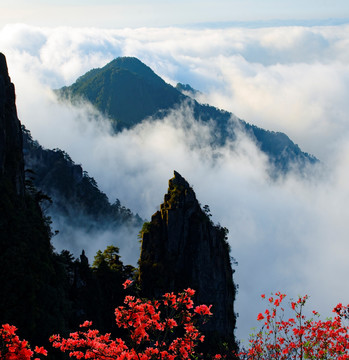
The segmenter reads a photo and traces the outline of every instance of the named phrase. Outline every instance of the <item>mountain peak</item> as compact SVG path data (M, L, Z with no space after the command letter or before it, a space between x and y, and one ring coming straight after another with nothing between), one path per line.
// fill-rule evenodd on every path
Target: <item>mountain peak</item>
M4 54L0 53L0 129L0 179L2 180L7 179L9 184L15 185L15 192L23 198L24 192L24 163L22 149L22 138L21 125L17 115L15 100L15 91L14 86L11 82L8 72L7 62Z
M110 69L115 68L127 70L133 73L151 80L158 79L160 79L162 83L164 81L157 75L155 73L151 68L146 65L136 57L118 57L103 67L102 69Z
M164 203L160 207L162 212L168 209L176 209L186 207L185 203L189 206L194 206L195 211L200 211L200 207L197 201L195 193L186 180L176 171L174 171L174 177L169 180L168 193L164 197Z
M102 68L94 69L79 78L74 84L69 87L65 87L59 90L59 94L62 99L77 100L85 99L94 105L97 109L109 117L115 130L118 131L131 128L139 123L146 118L152 116L162 109L168 109L181 102L183 95L153 72L150 68L134 57L120 57L110 62Z
M214 145L224 145L227 141L236 140L236 131L244 130L253 140L263 153L268 155L272 167L271 174L279 172L286 172L297 167L301 172L307 164L312 164L316 162L315 158L304 152L284 134L265 130L249 124L242 120L232 121L233 114L208 105L199 104L194 97L199 93L188 85L178 84L176 89L156 75L152 69L135 57L118 57L102 68L92 70L82 76L72 86L62 88L59 92L62 98L75 101L83 99L88 101L109 118L115 132L131 128L148 118L159 119L167 115L170 110L177 107L184 102L191 104L194 119L202 123L211 123L214 127Z
M0 76L2 76L4 80L8 78L8 69L5 55L4 54L0 52Z
M168 192L164 195L164 202L160 206L160 210L153 215L150 223L143 227L141 253L139 264L141 289L145 297L160 297L163 293L171 291L177 292L189 287L197 290L195 300L199 303L212 304L214 314L211 320L205 327L205 331L212 340L216 336L221 340L233 341L232 345L234 348L234 332L235 324L234 303L236 291L234 283L227 240L227 230L219 225L214 225L207 214L201 208L194 191L189 184L178 172L174 171L174 177L169 180Z
M170 181L170 182L177 185L181 185L187 188L190 187L188 182L176 171L174 169L174 177L168 181Z

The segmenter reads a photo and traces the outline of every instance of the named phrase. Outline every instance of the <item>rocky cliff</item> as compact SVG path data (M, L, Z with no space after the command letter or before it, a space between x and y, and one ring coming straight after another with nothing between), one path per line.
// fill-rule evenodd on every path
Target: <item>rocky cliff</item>
M159 211L153 215L150 223L145 223L142 230L142 244L140 262L140 282L143 293L148 297L158 297L168 291L180 291L188 287L196 289L196 304L212 304L213 317L203 331L210 334L209 338L228 342L234 346L234 330L235 326L234 301L236 293L229 253L229 246L226 240L227 229L214 225L210 219L207 211L202 210L194 192L185 179L175 171L174 177L169 180L169 188Z
M22 150L22 142L21 125L18 119L15 102L15 93L14 86L11 82L9 75L5 56L0 52L0 176L2 181L6 182L6 186L8 186L8 191L14 191L21 198L23 198L24 192L24 164Z
M5 56L0 53L0 197L0 282L1 286L0 307L0 324L9 323L19 328L19 334L29 340L42 343L56 329L65 329L65 323L64 318L66 306L64 292L64 283L60 282L59 275L62 269L56 260L50 241L50 229L48 219L43 216L40 206L42 194L31 187L27 188L24 178L24 164L22 148L22 136L21 125L16 111L14 86L11 82L8 72Z

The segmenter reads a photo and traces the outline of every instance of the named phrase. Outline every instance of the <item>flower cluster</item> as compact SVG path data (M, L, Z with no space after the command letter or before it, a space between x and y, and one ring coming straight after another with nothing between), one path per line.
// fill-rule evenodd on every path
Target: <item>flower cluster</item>
M102 334L97 330L91 329L93 322L87 321L80 325L81 330L70 334L69 338L63 338L59 335L53 335L50 339L53 346L64 352L69 352L70 357L77 359L120 360L149 360L153 359L174 360L194 358L199 359L203 354L197 354L197 345L205 339L196 325L199 320L205 321L211 314L211 306L201 305L194 307L193 298L195 290L187 289L178 294L166 293L161 300L142 300L133 296L125 296L124 305L115 309L116 324L127 331L128 337L112 339L110 334ZM313 318L307 319L303 312L308 297L304 296L290 302L290 309L296 316L285 318L286 313L282 305L286 295L279 292L267 299L269 306L265 312L258 314L257 319L262 325L261 330L250 339L249 349L234 356L242 360L297 359L326 359L349 360L349 326L344 325L344 320L349 320L349 305L338 304L333 310L336 316L332 319L320 320L317 312L313 310ZM37 347L32 352L27 341L18 339L15 327L5 324L0 329L0 360L32 360L34 353L47 356L46 349ZM123 284L126 289L132 283L128 281ZM213 359L218 360L224 358L218 354Z
M289 306L296 315L286 320L284 320L285 310L281 306L282 302L286 295L279 292L268 299L269 307L264 313L259 313L257 317L258 321L262 322L262 327L260 331L250 339L250 346L249 350L240 353L240 359L258 359L262 360L267 359L335 359L342 360L349 359L349 327L343 324L343 320L348 318L349 309L349 305L345 307L339 303L333 310L336 314L335 318L322 321L318 319L319 315L316 311L313 311L314 318L310 319L306 319L303 311L308 296L299 297L297 301L292 301ZM264 300L266 295L261 295Z
M31 360L35 352L37 354L47 355L47 351L42 347L35 347L34 351L31 350L29 345L26 340L20 340L16 334L17 328L8 324L3 324L0 329L0 359L5 360ZM39 358L35 358L35 360L39 360Z
M196 350L198 343L203 341L204 337L197 328L196 324L199 317L212 315L208 306L204 305L194 307L192 298L196 292L191 289L187 289L178 294L170 293L165 294L162 300L156 301L143 300L130 296L125 296L124 305L115 309L116 323L120 328L125 328L129 334L129 338L112 340L110 334L101 335L99 331L90 329L92 323L87 321L81 325L86 330L71 333L69 338L65 339L58 335L53 335L50 340L53 346L64 352L69 350L69 356L78 359L129 360L167 359L171 360L180 359L187 359L197 355ZM125 288L130 285L129 281L124 283Z

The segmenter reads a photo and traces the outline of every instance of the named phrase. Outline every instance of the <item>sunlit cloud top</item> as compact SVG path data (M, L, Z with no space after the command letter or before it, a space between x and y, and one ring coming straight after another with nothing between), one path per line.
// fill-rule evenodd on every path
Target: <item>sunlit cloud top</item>
M101 67L118 56L135 56L145 63L168 82L174 85L178 82L187 83L204 93L199 100L232 112L238 117L267 129L284 132L304 150L327 162L328 156L348 135L347 129L349 66L349 48L348 25L310 27L296 26L250 29L236 27L200 30L196 29L168 27L163 28L109 29L62 27L55 28L18 25L6 25L0 32L0 48L8 58L11 75L19 88L18 99L22 98L21 94L28 82L23 83L22 74L29 74L52 89L71 84L80 76L92 68Z

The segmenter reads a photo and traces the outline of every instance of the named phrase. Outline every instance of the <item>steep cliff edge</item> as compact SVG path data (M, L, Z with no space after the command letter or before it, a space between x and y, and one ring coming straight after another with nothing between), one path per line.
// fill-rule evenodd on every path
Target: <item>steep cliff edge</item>
M14 86L11 82L9 75L5 56L0 52L0 177L1 181L5 183L8 188L8 191L13 191L21 198L23 198L24 192L24 163L22 151L22 140L21 125L18 119L15 102L15 93Z
M43 215L39 204L43 195L32 187L27 188L25 183L21 125L16 111L14 86L11 82L8 72L5 56L0 53L0 195L0 282L1 286L0 307L0 323L10 323L19 328L19 334L27 339L40 343L47 339L54 329L65 329L64 317L68 308L64 294L64 284L61 280L63 276L61 267L56 260L50 241L51 232L48 220Z
M236 291L233 281L233 273L229 253L229 246L226 240L227 229L214 225L206 212L202 210L194 192L185 179L175 171L174 177L169 180L169 189L159 210L153 215L150 223L145 223L142 230L142 244L140 262L140 282L143 294L148 297L158 297L168 291L180 291L188 287L196 290L196 303L212 304L213 317L203 329L210 339L229 343L231 348L235 346L234 333L235 324L234 303Z

